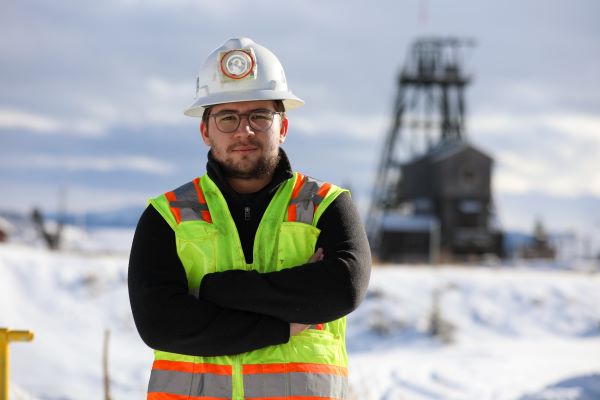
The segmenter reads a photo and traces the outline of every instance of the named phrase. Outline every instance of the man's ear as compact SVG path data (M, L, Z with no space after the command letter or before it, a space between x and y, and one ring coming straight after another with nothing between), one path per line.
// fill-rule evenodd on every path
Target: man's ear
M279 143L283 144L287 136L288 128L288 121L287 117L282 117L281 124L280 123Z
M204 122L205 121L201 121L199 126L201 135L204 142L207 146L210 146L210 142L208 134L208 128Z

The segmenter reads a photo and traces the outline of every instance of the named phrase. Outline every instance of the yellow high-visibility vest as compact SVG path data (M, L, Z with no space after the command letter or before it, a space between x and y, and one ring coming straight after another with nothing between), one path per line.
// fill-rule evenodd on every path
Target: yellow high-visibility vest
M189 292L197 297L201 280L205 274L233 269L255 270L261 273L277 271L306 263L314 251L320 231L316 226L320 217L327 207L345 190L331 184L318 181L297 172L281 185L266 210L256 233L253 251L253 263L247 265L234 221L222 193L207 174L149 201L175 231L177 251L186 272ZM300 398L345 399L348 393L347 358L345 343L346 317L316 326L290 338L288 343L270 346L238 355L203 357L179 354L155 350L155 357L148 390L148 400L212 399L293 399Z

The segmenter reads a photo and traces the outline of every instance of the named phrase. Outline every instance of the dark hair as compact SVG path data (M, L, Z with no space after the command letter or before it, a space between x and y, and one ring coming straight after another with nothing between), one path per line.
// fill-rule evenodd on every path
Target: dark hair
M208 126L208 120L212 106L207 106L204 110L202 117L202 121L207 128ZM285 112L285 107L282 100L273 100L275 111L280 112Z

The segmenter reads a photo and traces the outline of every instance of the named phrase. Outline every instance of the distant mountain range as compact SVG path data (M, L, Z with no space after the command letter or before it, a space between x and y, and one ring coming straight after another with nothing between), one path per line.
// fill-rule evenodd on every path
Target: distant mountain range
M144 209L137 206L130 206L124 208L113 210L98 212L91 212L80 214L75 214L67 215L65 222L70 224L79 225L91 228L98 227L135 227ZM47 217L58 221L58 215L48 214Z
M128 206L120 209L96 212L78 213L67 213L65 216L55 212L43 212L44 217L48 220L57 222L60 221L66 224L79 226L87 228L112 227L131 228L135 227L144 209L137 206ZM7 211L0 211L0 216L13 223L19 224L19 221L25 221L29 222L30 216L28 215Z
M600 254L600 198L593 196L558 197L536 193L526 194L500 194L496 198L501 228L504 232L504 244L507 254L512 254L521 247L532 242L533 236L534 221L539 220L543 225L551 241L561 247L566 243L580 242L586 248L585 253L594 254ZM128 206L119 209L61 215L55 212L42 212L47 220L56 222L60 220L68 224L88 229L111 227L126 228L135 228L144 208L139 206ZM17 227L31 224L30 214L0 210L0 216Z

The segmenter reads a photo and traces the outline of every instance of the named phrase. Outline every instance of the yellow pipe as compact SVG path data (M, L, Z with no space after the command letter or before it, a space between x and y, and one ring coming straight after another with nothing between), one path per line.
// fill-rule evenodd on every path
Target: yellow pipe
M7 328L0 328L0 400L9 400L9 369L10 353L9 348L10 342L16 342L20 341L23 342L32 341L34 336L33 332L29 331L14 331Z

